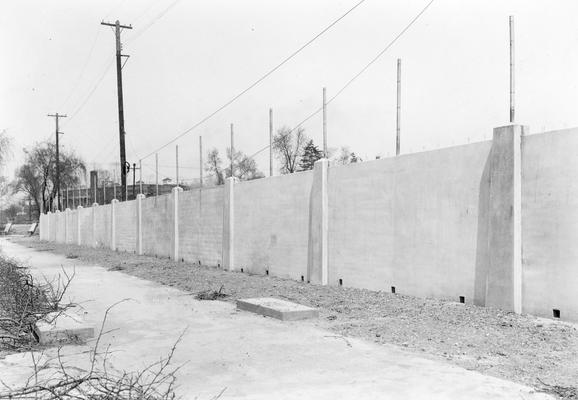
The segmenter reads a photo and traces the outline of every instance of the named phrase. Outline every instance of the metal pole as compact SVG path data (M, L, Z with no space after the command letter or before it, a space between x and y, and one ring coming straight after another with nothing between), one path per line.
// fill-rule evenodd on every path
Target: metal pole
M269 150L270 176L273 176L273 111L271 107L269 110L269 142L270 140Z
M82 189L78 188L78 204L79 206L82 205L82 201L81 190Z
M199 155L200 159L199 163L200 173L199 171L200 183L200 188L204 187L203 186L203 159L202 140L202 136L199 136Z
M156 195L158 198L159 193L159 189L158 172L158 153L155 153L155 172L156 190Z
M107 181L105 181L107 180L103 181L103 205L107 204L106 203L106 189Z
M231 177L235 176L234 175L234 169L233 171L234 165L233 161L234 157L234 151L235 153L234 146L234 126L232 122L230 125L230 142L231 146L230 153L230 169Z
M400 136L401 114L401 59L397 59L397 105L396 128L396 156L399 156L400 152Z
M136 199L136 192L135 194L136 188L136 183L135 179L136 175L136 163L133 163L133 182L132 191L133 199Z
M87 186L86 191L86 195L85 197L86 201L85 199L86 204L85 204L88 208L89 202L89 190Z
M514 123L515 117L515 82L514 59L514 17L510 15L509 20L510 46L510 123Z
M179 185L179 159L178 145L176 145L176 182L177 188Z
M328 154L327 153L327 125L326 120L327 122L326 97L326 89L324 86L323 91L323 152L324 158L327 158Z
M68 188L66 185L65 188L66 197L65 199L66 205L65 209L68 208L69 208L69 201L68 192Z
M98 203L97 200L97 179L95 175L94 184L94 203Z
M142 160L139 160L139 186L140 194L143 194L143 190L142 173Z
M113 169L113 196L115 200L116 198L116 169Z

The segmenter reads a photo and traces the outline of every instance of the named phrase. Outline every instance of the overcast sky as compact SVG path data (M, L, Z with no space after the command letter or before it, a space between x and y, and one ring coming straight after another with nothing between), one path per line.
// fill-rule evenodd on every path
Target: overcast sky
M102 19L134 25L133 31L123 30L124 53L131 55L123 70L128 161L135 162L184 131L230 99L352 7L358 0L115 0L1 0L0 5L0 47L3 56L0 65L0 127L15 139L14 159L7 173L22 159L21 148L54 137L54 120L45 114L57 112L70 115L62 122L62 145L76 151L91 167L112 168L119 158L114 38L111 28L99 25ZM494 127L509 123L508 15L516 16L516 122L529 125L532 132L578 126L578 1L490 1L436 0L408 32L328 107L328 147L348 146L365 159L395 153L396 58L402 58L402 153L413 152L489 139ZM229 141L229 123L235 123L235 147L251 155L268 144L268 108L274 108L274 126L294 126L321 105L324 85L330 97L387 45L430 0L367 0L333 28L254 89L207 122L178 141L184 179L198 176L198 137L202 134L205 150L216 146L222 153ZM174 144L159 152L162 176L174 176ZM322 122L320 114L304 124L307 134L321 147ZM145 159L145 178L153 179L154 156ZM268 151L256 157L260 170L268 172Z

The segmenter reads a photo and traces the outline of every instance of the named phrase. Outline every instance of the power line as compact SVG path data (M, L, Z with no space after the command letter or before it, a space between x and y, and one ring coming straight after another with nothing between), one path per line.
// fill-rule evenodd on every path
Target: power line
M70 122L82 109L85 106L96 90L102 82L110 68L113 64L114 60L114 57L111 57L105 69L101 75L98 79L93 87L87 96L71 115L69 118L68 122Z
M324 34L359 6L367 0L361 0L346 12L331 23L311 39L288 56L262 76L238 94L236 95L214 111L186 130L165 144L146 155L143 159L145 159L168 146L195 129L207 121L234 102L246 93L255 87L293 58L312 43Z
M393 40L389 42L385 48L383 49L372 59L342 87L338 90L336 94L328 100L326 104L330 103L335 99L361 75L371 67L385 52L391 48L404 33L422 16L435 0L431 0L426 5L405 27ZM291 133L300 127L306 122L323 110L323 107L321 106L291 129L290 132ZM248 158L252 158L269 148L271 146L267 145Z
M148 23L140 30L136 32L133 36L128 38L126 42L126 43L130 43L134 41L144 33L150 28L160 19L172 8L181 0L174 0L169 6L164 9L158 14Z

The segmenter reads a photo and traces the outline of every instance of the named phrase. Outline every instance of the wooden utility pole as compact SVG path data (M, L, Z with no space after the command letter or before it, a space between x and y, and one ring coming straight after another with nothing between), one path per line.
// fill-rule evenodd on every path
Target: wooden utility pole
M234 151L235 153L234 146L234 127L232 122L230 125L230 143L231 147L230 152L230 173L232 178L234 175L234 169L233 171L234 163L233 161L234 157Z
M123 101L122 76L122 57L130 57L122 54L121 33L121 29L132 29L132 26L121 25L118 19L115 23L101 22L101 25L111 26L115 28L116 48L117 87L118 105L119 123L120 153L121 183L123 188L122 192L126 195L126 174L125 165L126 161L125 142L124 116Z
M400 152L400 137L401 115L401 59L397 59L397 103L396 126L396 156L399 156Z
M55 178L57 202L57 209L61 212L61 206L60 185L60 172L59 149L59 135L63 134L59 130L59 118L64 118L68 116L56 113L54 114L48 114L49 117L54 117L55 121L56 149L56 178Z
M326 93L326 89L324 86L323 91L323 157L326 158L328 157L327 148L327 112Z
M158 153L155 153L155 176L156 192L156 196L157 198L159 194L159 190L158 171Z
M269 138L270 142L269 149L270 174L270 176L273 176L273 111L271 107L269 110Z
M200 158L199 165L200 170L199 174L200 184L200 188L204 187L203 186L203 155L202 140L202 136L199 136L199 160Z
M514 17L510 15L509 20L510 47L510 123L514 123L515 119L515 81L514 58Z

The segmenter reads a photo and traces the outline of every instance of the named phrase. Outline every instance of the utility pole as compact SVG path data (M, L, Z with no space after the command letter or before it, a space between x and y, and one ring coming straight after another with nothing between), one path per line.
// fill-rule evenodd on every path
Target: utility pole
M200 160L199 165L200 171L199 175L200 179L200 188L204 187L203 186L203 157L202 140L202 136L199 136L199 152Z
M59 147L59 135L63 133L59 131L59 118L63 118L68 116L57 113L53 114L48 114L49 117L55 117L55 122L56 130L55 128L56 140L56 186L57 194L56 192L57 200L57 208L60 212L61 210L60 184Z
M269 137L270 141L269 150L270 171L270 176L273 176L273 111L271 107L269 110Z
M136 176L136 163L134 163L132 164L133 168L133 183L132 190L133 198L136 199L136 192L135 194L136 186L135 178Z
M396 128L396 156L399 156L400 152L400 136L401 114L401 59L397 59L397 105Z
M143 194L143 190L142 173L142 160L139 160L139 188L140 194Z
M157 198L159 194L159 190L158 171L158 153L155 153L155 173L156 191L156 196Z
M235 176L234 175L233 172L234 162L233 164L234 154L234 126L232 122L230 125L230 143L231 147L230 152L230 169L231 177Z
M510 123L514 123L515 117L515 82L514 59L514 16L509 16L509 23L510 45Z
M130 57L122 54L121 33L121 29L132 29L132 26L121 25L117 19L115 23L101 22L101 25L111 26L115 28L116 48L117 87L118 103L119 125L120 150L121 184L126 197L126 175L125 164L126 160L125 143L124 115L123 102L122 75L122 57Z
M328 157L327 150L327 112L326 93L326 89L324 86L323 91L323 157L326 158Z
M178 145L176 145L176 186L179 187L179 156Z

